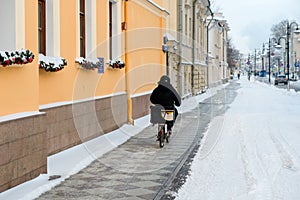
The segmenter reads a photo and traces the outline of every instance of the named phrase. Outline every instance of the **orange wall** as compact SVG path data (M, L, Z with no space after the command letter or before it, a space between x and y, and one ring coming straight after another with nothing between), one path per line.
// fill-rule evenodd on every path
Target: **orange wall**
M27 34L25 36L25 49L29 49L35 55L35 59L32 63L24 65L21 67L16 66L6 67L0 67L0 109L0 116L22 112L33 111L38 111L38 79L37 58L37 12L33 12L37 10L37 0L25 0L25 30Z
M104 63L105 70L105 74L98 74L96 70L90 71L78 68L79 64L75 63L76 57L79 57L78 53L79 44L76 45L78 35L77 28L77 0L70 0L66 1L60 1L60 17L61 21L60 30L60 37L61 45L60 50L61 54L60 56L66 59L68 63L63 70L55 73L46 72L40 69L40 104L47 104L51 103L89 98L97 96L101 96L119 92L124 92L125 86L123 78L124 74L124 69L118 70L119 69L112 70L107 68L109 67ZM108 34L108 2L104 1L97 1L96 24L95 23L97 34L97 47L95 50L97 53L97 57L104 57L104 62L106 63L108 59L107 56L108 48L107 50Z
M57 102L62 101L70 101L72 98L72 88L74 80L75 72L76 43L76 0L69 0L67 1L60 1L60 42L61 40L60 49L61 57L65 58L68 64L63 70L56 72L47 72L41 69L39 70L40 86L40 104L44 104Z
M113 69L109 68L107 64L104 65L105 73L99 76L98 81L98 85L96 89L96 93L98 96L105 95L113 93L124 92L125 90L125 69ZM97 53L100 57L104 57L105 64L108 59L108 52L109 38L108 33L109 35L108 19L109 1L97 1ZM120 48L123 48L122 44L120 44ZM117 37L122 37L120 32L120 35ZM122 59L124 62L124 54ZM127 65L124 67L128 67Z
M126 91L125 80L125 69L111 69L105 64L105 74L99 74L95 71L87 71L79 68L75 61L77 55L79 44L76 44L78 36L77 17L77 0L60 1L60 56L66 59L68 64L64 69L58 72L47 72L38 68L38 47L37 20L38 0L25 0L26 18L25 30L26 40L26 47L35 54L34 62L26 65L22 68L4 68L0 67L0 89L1 93L0 104L1 105L0 116L20 112L38 110L38 106L46 104L88 98ZM128 52L128 59L125 66L128 70L128 74L130 78L129 91L130 94L145 92L152 90L165 68L165 62L164 55L161 50L163 31L162 27L165 27L165 19L161 17L157 8L150 7L157 12L154 13L135 3L130 1L126 1L128 6L127 30ZM108 58L108 1L96 1L97 6L96 19L96 27L97 57L103 57L106 64ZM123 53L125 53L124 39L121 46ZM124 32L120 32L122 38L125 39ZM124 12L120 16L124 20ZM125 55L122 55L122 59L125 60ZM125 1L120 4L124 6Z
M131 79L130 86L130 93L133 94L151 91L156 84L161 75L165 72L165 62L162 51L162 40L164 32L165 24L164 20L158 13L160 13L158 9L151 7L151 9L157 11L157 13L152 12L139 5L132 2L128 2L128 35L127 39L129 40L128 47L128 64L130 67L130 75Z

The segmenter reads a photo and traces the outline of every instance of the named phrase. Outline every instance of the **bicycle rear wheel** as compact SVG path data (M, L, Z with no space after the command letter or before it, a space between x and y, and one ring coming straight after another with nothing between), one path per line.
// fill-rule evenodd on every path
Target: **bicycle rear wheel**
M159 142L160 149L161 148L165 147L164 146L164 139L161 135Z
M165 130L164 132L164 127L160 126L159 127L159 133L158 131L159 137L159 144L160 148L163 148L164 146L164 141L165 137L164 139Z

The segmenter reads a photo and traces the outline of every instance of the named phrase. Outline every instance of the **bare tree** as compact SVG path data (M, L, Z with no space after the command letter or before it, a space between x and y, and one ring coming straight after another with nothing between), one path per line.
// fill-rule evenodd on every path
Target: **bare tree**
M220 6L216 4L215 0L210 0L210 6L213 12L216 13L221 12L221 10Z
M278 39L278 38L286 35L286 32L288 20L286 19L284 20L283 20L277 24L273 25L271 29L271 33L274 37Z
M239 50L235 48L232 42L232 39L230 38L228 38L227 49L227 60L229 67L231 70L232 73L235 67L236 67L238 62L240 62L240 61L242 57L242 55Z

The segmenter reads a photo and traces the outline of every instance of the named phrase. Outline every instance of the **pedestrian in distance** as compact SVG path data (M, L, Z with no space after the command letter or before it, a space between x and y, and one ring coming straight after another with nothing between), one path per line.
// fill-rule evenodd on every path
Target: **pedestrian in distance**
M238 75L238 79L240 79L240 72L238 72L237 77Z
M160 105L165 109L174 110L174 115L175 113L174 120L172 121L167 121L167 130L169 134L169 136L172 132L172 128L178 115L178 111L175 106L180 106L181 104L181 98L180 96L170 82L170 78L168 76L164 75L163 75L158 83L158 85L153 91L150 97L151 104Z
M248 71L248 79L250 82L251 72L251 71Z

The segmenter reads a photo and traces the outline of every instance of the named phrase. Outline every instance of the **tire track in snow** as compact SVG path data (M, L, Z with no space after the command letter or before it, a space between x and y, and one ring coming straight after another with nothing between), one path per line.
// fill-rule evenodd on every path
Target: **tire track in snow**
M219 145L220 139L222 135L222 131L224 120L224 116L217 116L210 122L208 130L204 135L198 153L197 158L199 162L205 162L206 158L209 162L203 164L206 166L204 171L210 173L205 173L202 175L205 182L199 189L199 193L202 194L201 198L208 199L215 195L214 190L217 185L221 185L220 180L216 177L220 176L222 167L220 161L224 159L224 154L223 156L224 148ZM218 128L221 127L221 129Z
M271 200L278 199L278 194L275 193L271 183L272 183L272 176L268 173L268 169L264 163L265 159L262 155L263 152L260 152L258 146L259 136L264 136L265 131L263 132L257 132L254 136L250 136L254 139L248 144L251 146L247 146L245 135L245 130L243 130L243 125L240 118L238 118L237 123L239 126L239 135L241 151L245 180L247 188L247 194L241 195L237 199L248 199L248 198L252 199Z
M285 148L279 140L272 134L270 134L271 139L274 144L275 145L280 157L282 163L282 167L286 169L294 171L298 171L298 169L295 165L292 157Z
M282 163L282 167L289 170L296 172L298 172L300 167L295 164L294 159L291 153L290 153L293 149L289 143L282 137L281 130L280 128L275 130L271 130L273 129L269 126L268 125L269 133L270 137L276 148L278 152ZM296 155L298 157L297 153L294 153L294 155ZM276 131L279 134L275 135ZM280 139L277 138L280 137ZM268 124L270 124L269 122Z
M277 195L278 191L273 187L273 183L274 183L272 174L270 174L268 169L265 165L264 163L265 159L258 151L258 145L255 141L255 154L259 161L260 168L262 169L261 172L264 175L263 178L260 178L262 181L261 185L263 185L263 187L269 186L268 190L270 191L267 194L267 188L263 189L265 190L260 192L264 192L263 200L264 199L271 199L269 200L278 199L282 199L277 197L282 196L278 194ZM278 174L280 170L280 167L276 172L275 174ZM276 195L276 199L275 197Z
M268 126L269 134L270 137L279 155L279 157L281 161L281 166L278 170L274 175L272 179L272 186L276 188L276 181L281 178L286 179L286 178L283 174L282 170L287 170L293 173L297 174L299 171L299 155L283 136L282 133L281 129L276 129L273 127ZM280 187L279 189L275 189L277 196L278 199L285 199L285 193L286 195L292 192L289 189L289 188L285 190ZM279 177L279 174L283 175L281 176L283 177ZM271 125L271 122L267 123Z
M268 195L268 199L285 199L284 196L283 191L275 183L278 176L283 168L286 169L294 171L295 170L295 166L293 160L291 156L282 144L279 139L277 139L274 133L278 132L278 129L274 130L270 127L270 124L275 124L268 120L266 124L267 125L266 129L263 129L262 132L268 134L265 136L269 137L270 140L266 140L266 141L270 141L271 143L277 151L278 155L274 155L273 154L273 158L277 158L279 159L281 163L276 170L271 171L270 166L271 166L275 169L276 165L270 165L270 163L266 162L266 157L258 151L258 144L256 141L255 148L255 153L257 157L260 161L259 165L260 164L262 171L265 175L263 180L265 181L264 185L270 187L270 192ZM272 157L272 155L271 154L269 158ZM267 195L263 197L267 198ZM280 130L279 133L280 135Z
M255 190L257 181L254 177L250 169L249 162L249 158L247 152L247 148L245 144L245 142L243 130L241 126L241 121L239 117L237 120L239 140L240 140L241 156L244 173L245 180L247 188L247 193L251 192L251 191Z

